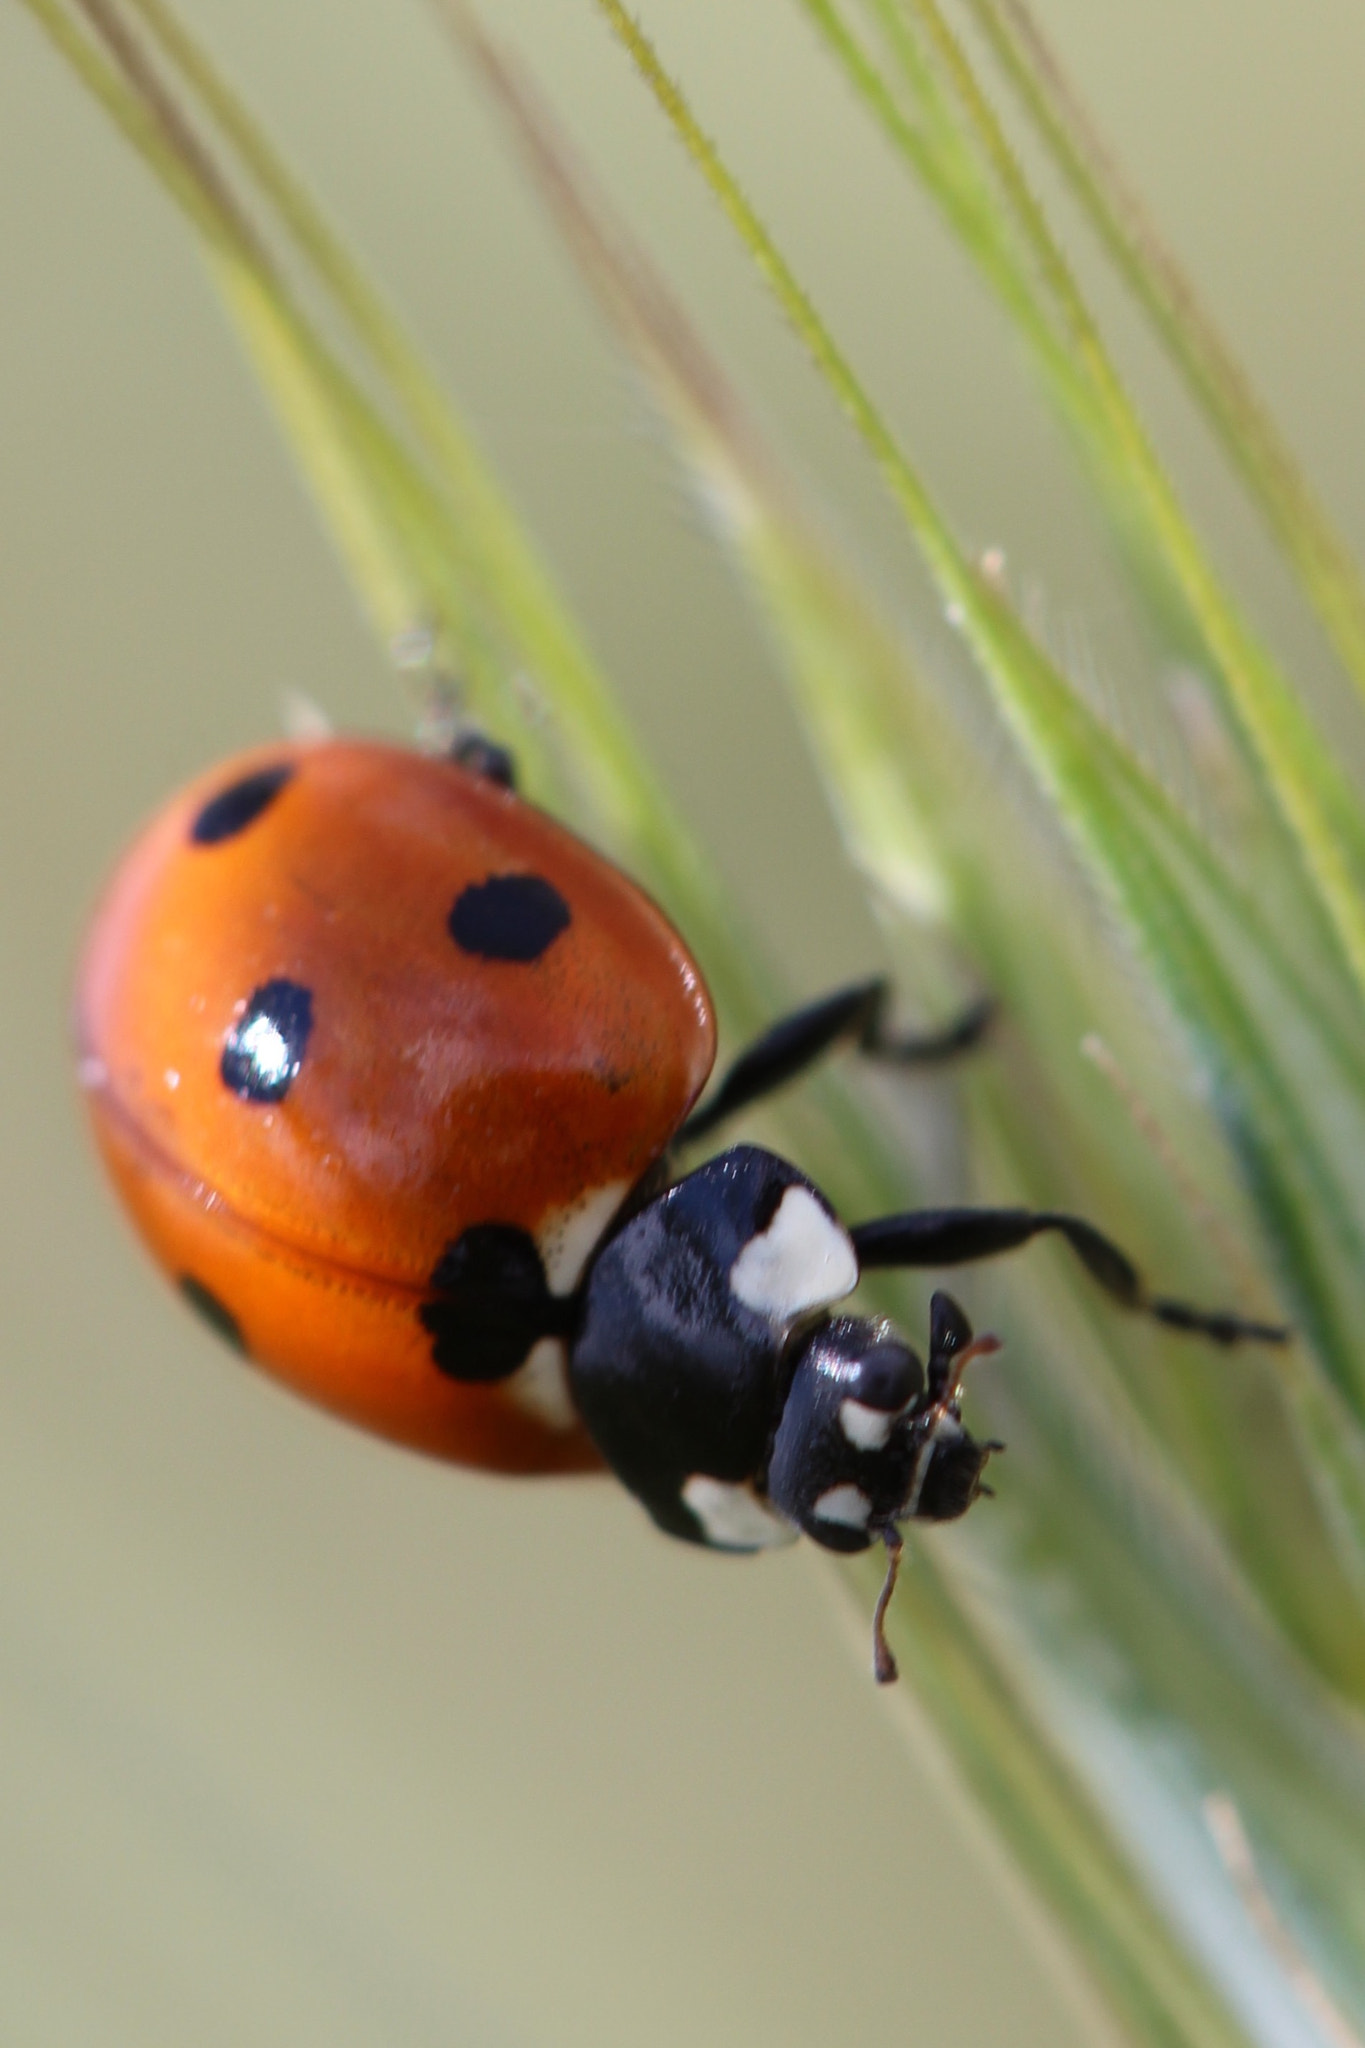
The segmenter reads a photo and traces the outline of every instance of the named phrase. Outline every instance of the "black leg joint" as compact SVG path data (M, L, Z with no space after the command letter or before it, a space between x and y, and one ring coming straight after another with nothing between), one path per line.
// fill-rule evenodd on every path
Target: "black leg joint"
M896 1037L887 1032L884 1019L890 1002L889 984L881 977L837 991L779 1021L736 1059L708 1101L684 1125L678 1141L687 1144L708 1133L720 1122L783 1086L840 1044L855 1046L867 1056L901 1065L937 1063L963 1053L978 1043L995 1011L990 999L980 999L942 1031Z
M860 1048L870 1056L902 1064L932 1064L952 1059L973 1049L981 1042L997 1013L998 1005L993 997L982 995L940 1031L894 1037L884 1030L885 1001L877 1006L859 1042Z

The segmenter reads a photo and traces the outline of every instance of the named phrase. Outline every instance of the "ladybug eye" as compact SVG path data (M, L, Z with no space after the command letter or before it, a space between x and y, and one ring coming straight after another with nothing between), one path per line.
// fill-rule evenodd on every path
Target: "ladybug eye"
M449 933L463 952L487 959L523 963L536 961L571 922L569 906L550 882L535 873L493 876L465 888L456 900L448 918Z
M243 1015L228 1033L219 1067L226 1087L245 1100L270 1104L282 1100L299 1071L312 1027L312 996L306 987L282 978L264 984L253 991Z

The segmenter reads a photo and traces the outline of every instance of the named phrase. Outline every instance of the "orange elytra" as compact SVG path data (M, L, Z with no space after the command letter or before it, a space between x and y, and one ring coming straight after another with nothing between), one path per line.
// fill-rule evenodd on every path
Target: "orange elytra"
M556 1305L571 1299L603 1231L661 1158L709 1073L716 1044L710 1001L695 963L660 911L617 869L486 771L377 741L329 741L266 747L220 766L177 795L136 839L103 895L80 969L75 1013L80 1073L101 1151L144 1240L190 1300L255 1361L307 1397L385 1436L446 1458L510 1472L571 1470L601 1463L569 1399ZM513 1302L529 1266L537 1339L509 1373L503 1336L470 1321L457 1260L462 1241L492 1261ZM461 1318L459 1372L446 1369L451 1316ZM486 1372L468 1347L492 1344Z

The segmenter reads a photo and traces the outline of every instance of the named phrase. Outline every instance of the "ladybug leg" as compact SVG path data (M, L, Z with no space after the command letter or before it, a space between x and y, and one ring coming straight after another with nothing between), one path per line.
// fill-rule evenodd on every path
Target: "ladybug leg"
M475 729L462 729L450 745L450 757L470 772L510 790L516 790L518 780L514 756L506 749Z
M885 1619L898 1578L904 1546L902 1536L892 1523L881 1532L886 1554L886 1575L874 1610L873 1627L873 1663L875 1680L879 1684L896 1683L898 1676L898 1666L885 1634Z
M718 1123L796 1077L826 1053L841 1045L852 1045L872 1057L909 1065L946 1060L977 1045L995 1009L990 999L979 999L944 1029L929 1034L897 1036L888 1031L884 1020L890 997L889 983L880 978L844 988L780 1020L735 1060L709 1101L684 1124L679 1141L686 1143L710 1132Z
M1092 1277L1120 1304L1177 1330L1198 1334L1224 1346L1246 1341L1286 1343L1290 1330L1221 1310L1204 1310L1183 1302L1151 1294L1135 1266L1119 1248L1086 1221L1057 1212L1016 1209L956 1208L910 1212L867 1222L850 1231L861 1268L949 1266L991 1257L1020 1247L1039 1234L1053 1232L1063 1237Z

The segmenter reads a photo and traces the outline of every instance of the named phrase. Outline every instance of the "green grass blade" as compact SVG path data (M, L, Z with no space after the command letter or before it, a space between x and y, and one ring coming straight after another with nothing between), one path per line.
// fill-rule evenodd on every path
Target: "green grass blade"
M1103 1851L1121 1841L1126 1871L1174 1928L1202 2000L1216 2004L1215 2026L1240 2023L1262 2043L1312 2037L1270 1950L1262 1948L1204 1832L1202 1802L1213 1790L1231 1794L1271 1876L1283 1915L1311 1928L1315 1954L1347 1998L1359 1998L1362 1925L1356 1871L1362 1814L1360 1751L1344 1727L1319 1710L1292 1745L1234 1668L1144 1594L1138 1561L1120 1555L1108 1511L1089 1513L1063 1488L1052 1515L1039 1495L958 1541L935 1539L918 1546L904 1606L893 1607L892 1636L903 1669L925 1687L944 1739L969 1781L981 1787L1037 1888L1088 1946L1098 1978L1122 2001L1139 2038L1178 2039L1210 2019L1171 2007L1188 1986L1171 1980L1139 1946L1152 1918L1118 1896ZM1037 1781L1041 1766L1064 1764L1079 1815L1058 1861L1037 1817L1053 1788ZM857 1575L868 1599L876 1577L867 1567ZM1037 1745L1020 1745L1020 1724L1034 1729ZM1099 1816L1099 1844L1084 1822ZM1072 1569L1078 1544L1087 1570ZM1032 1570L1018 1573L1021 1550Z
M53 0L27 1L204 236L225 294L375 623L386 639L415 626L435 627L438 655L453 667L475 716L518 729L531 787L602 836L688 925L722 1003L752 1024L766 1007L757 953L720 909L718 889L615 708L614 696L503 495L419 358L305 194L175 16L158 0L139 0L154 39L235 151L264 201L267 221L307 264L339 317L363 346L405 436L348 370L292 294L184 103L163 83L113 0L90 0L114 62L104 62ZM519 712L518 679L527 674L575 743L526 728Z
M376 628L386 638L425 616L449 612L448 593L439 593L399 537L404 530L435 523L415 475L379 418L293 303L253 229L175 104L151 84L139 55L121 34L113 37L114 62L107 61L54 0L25 0L49 36L199 231L221 288L232 304L268 387L272 392ZM474 637L460 629L462 643Z
M1044 1733L938 1567L938 1549L925 1545L902 1576L889 1627L902 1675L922 1700L958 1770L992 1817L1034 1890L1065 1927L1127 2040L1169 2048L1230 2048L1249 2039L1170 1934L1101 1815L1077 1784L1068 1762ZM866 1596L871 1590L871 1573L859 1573Z
M572 773L589 785L576 796L611 842L629 851L671 895L684 885L695 895L700 878L689 860L687 875L668 875L684 844L648 766L626 740L609 686L482 459L429 368L316 205L182 21L160 0L129 1L260 193L273 223L285 234L365 353L452 508L468 563L469 581L498 612L520 660L542 682L552 677L556 711L566 726L593 739L576 753Z
M156 110L149 108L139 90L129 82L118 62L110 60L74 21L62 0L21 0L49 40L139 155L144 159L211 246L226 244L241 247L252 239L242 220L213 179L206 191L202 162L187 162L178 137L168 134Z
M1102 425L1092 392L1020 252L1012 221L963 136L947 99L893 4L879 7L905 70L910 74L929 119L917 122L907 115L868 46L855 34L835 0L800 0L800 5L842 69L852 87L893 148L936 202L961 245L969 252L1027 342L1056 397L1089 444L1095 440Z
M1021 0L969 0L972 14L1127 285L1150 319L1288 559L1356 688L1365 694L1365 583L1251 381L1105 144L1037 23Z
M1073 369L1058 363L1058 344L1028 292L1018 289L1003 235L963 234L1088 441L1102 473L1121 480L1127 514L1145 525L1152 550L1179 589L1252 746L1268 786L1299 847L1307 873L1326 910L1360 991L1365 992L1365 824L1359 797L1269 655L1247 627L1210 565L1128 396L1079 287L977 78L935 0L902 0L957 96L984 165L1002 194L1062 324ZM865 102L903 156L923 179L926 153L867 59L843 30L830 0L802 0L853 77ZM712 182L733 184L713 148L679 128L689 148ZM793 283L769 261L764 266L785 302ZM677 127L687 116L676 87L667 109ZM742 232L754 250L757 225L751 214ZM864 411L854 411L861 430L868 432Z
M465 52L477 65L485 87L500 105L570 245L659 394L671 393L686 414L688 459L705 477L704 504L742 548L765 548L765 501L781 495L776 477L719 374L679 309L606 219L600 200L589 194L546 105L525 76L462 9L444 9ZM866 775L859 786L857 814L844 818L849 843L867 871L925 925L951 923L948 876L934 851L899 766L889 762L875 789ZM844 658L848 611L828 589L828 562L812 537L797 546L793 521L790 547L769 554L773 575L791 576L791 602L810 596L804 619L815 667ZM821 743L839 754L864 751L856 691L823 692L831 717ZM832 638L826 613L831 601L844 623Z

